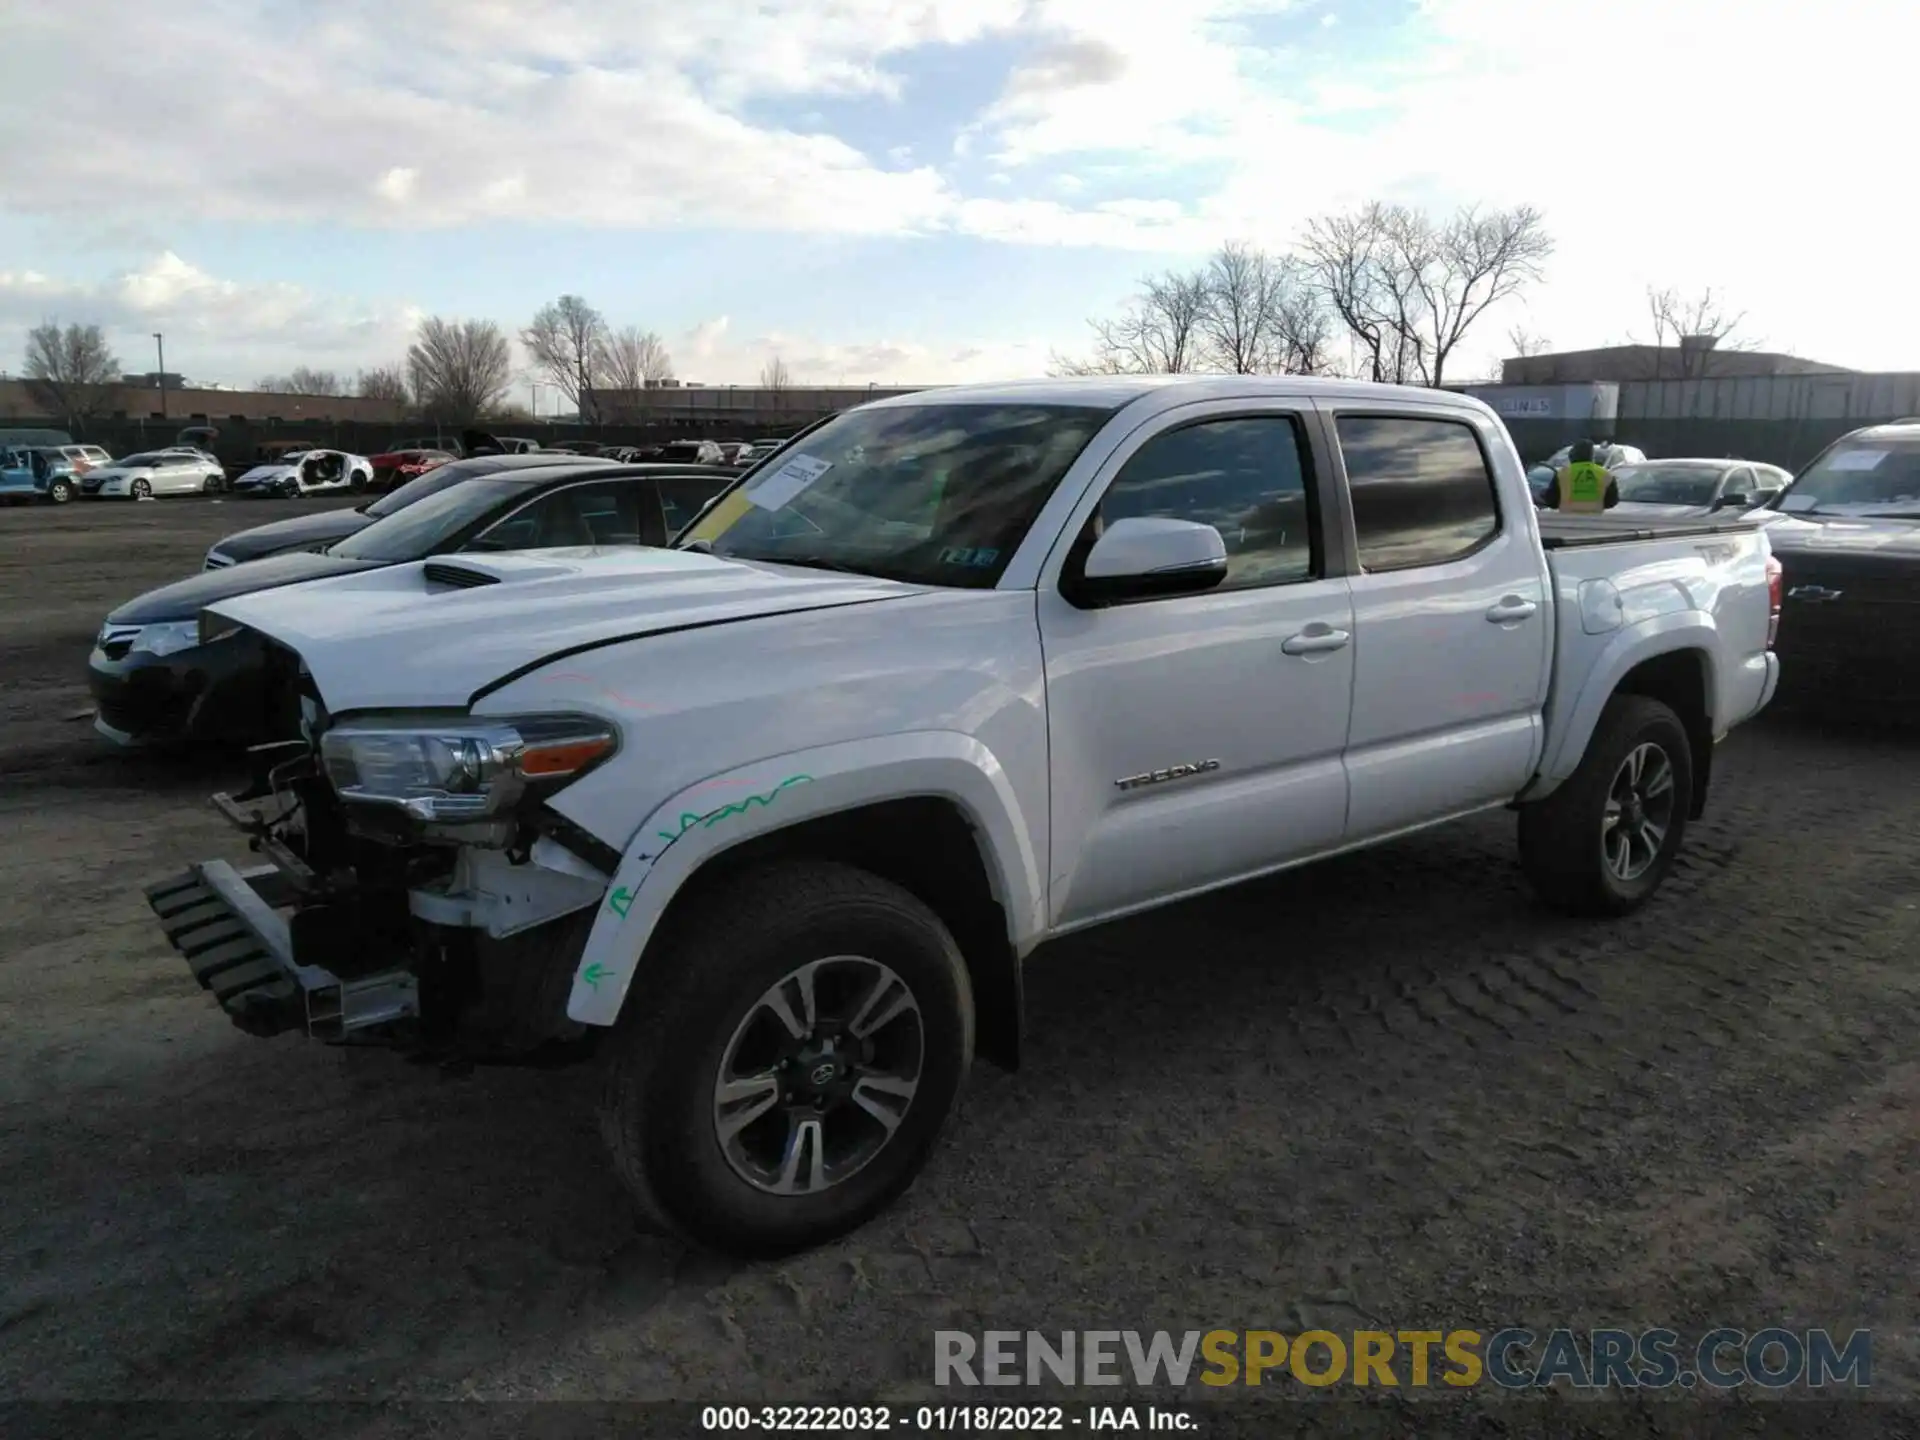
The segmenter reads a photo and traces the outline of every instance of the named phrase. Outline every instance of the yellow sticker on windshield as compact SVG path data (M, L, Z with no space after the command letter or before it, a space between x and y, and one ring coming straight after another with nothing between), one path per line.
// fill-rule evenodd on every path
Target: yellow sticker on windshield
M745 494L737 490L713 507L688 534L687 539L693 541L713 541L725 533L747 512L754 507Z

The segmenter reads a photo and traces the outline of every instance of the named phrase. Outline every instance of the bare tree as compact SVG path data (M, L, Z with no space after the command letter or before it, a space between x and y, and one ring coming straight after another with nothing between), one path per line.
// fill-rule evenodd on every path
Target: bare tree
M283 376L272 375L261 378L254 387L260 392L304 396L339 396L348 392L337 372L300 366Z
M1448 362L1473 325L1490 309L1540 278L1543 264L1554 248L1537 211L1529 207L1485 213L1468 206L1439 226L1419 211L1375 203L1351 214L1311 221L1302 244L1316 281L1375 380L1443 385Z
M606 335L600 367L606 390L624 394L641 391L649 384L673 378L673 365L665 344L656 333L632 325Z
M1062 374L1177 374L1195 370L1200 362L1201 323L1208 299L1205 273L1169 271L1142 281L1141 291L1118 319L1089 321L1095 337L1093 359L1079 362L1055 358Z
M1745 318L1745 312L1729 315L1710 287L1695 297L1683 297L1675 288L1656 289L1650 286L1647 295L1655 352L1649 364L1648 379L1701 379L1713 373L1713 356L1721 350L1747 350L1755 348L1757 342L1734 335Z
M538 370L573 403L582 423L595 423L598 417L595 396L597 374L606 350L607 326L602 315L579 296L568 294L542 307L519 336Z
M56 321L47 321L29 331L23 369L28 396L52 416L64 417L72 428L111 409L121 378L121 366L97 324L60 326Z
M1333 318L1324 297L1312 283L1308 267L1296 256L1286 256L1274 263L1270 298L1273 345L1270 360L1272 368L1287 374L1318 375L1331 373L1334 368L1332 356Z
M489 320L453 320L433 316L423 321L408 354L408 371L414 393L425 417L455 424L468 423L499 406L511 383L513 370L510 343L498 326Z
M1426 382L1437 387L1444 382L1445 365L1470 328L1486 311L1541 278L1543 264L1555 248L1536 209L1526 206L1483 214L1475 207L1464 208L1441 228L1421 225L1419 264L1409 255L1405 261L1415 278L1428 320Z
M1510 328L1507 336L1509 348L1513 356L1519 358L1528 358L1550 352L1551 342L1545 337L1534 334L1517 325Z
M1408 383L1420 374L1420 298L1413 277L1407 273L1402 257L1413 245L1410 231L1417 218L1402 208L1373 203L1349 214L1322 217L1310 222L1300 244L1310 281L1346 335L1358 361L1360 376L1377 382Z
M1096 342L1090 359L1053 356L1050 368L1054 374L1170 374L1209 370L1256 374L1277 369L1298 373L1322 373L1327 367L1331 327L1323 300L1308 282L1305 270L1294 257L1275 257L1242 244L1226 245L1203 270L1188 272L1171 271L1146 279L1129 307L1116 319L1090 321Z
M786 362L776 353L762 367L759 381L761 388L771 391L777 396L791 387L791 376Z
M357 394L363 399L390 401L404 405L411 399L410 390L404 365L374 367L360 371L356 381Z

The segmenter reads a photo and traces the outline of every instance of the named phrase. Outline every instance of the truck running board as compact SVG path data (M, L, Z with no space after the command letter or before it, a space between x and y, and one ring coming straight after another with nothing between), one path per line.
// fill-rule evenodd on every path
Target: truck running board
M177 876L146 887L145 893L168 938L195 976L240 1029L262 1037L300 1029L316 1039L338 1041L355 1031L419 1015L416 977L403 971L344 981L322 967L295 963L288 927L274 906L293 903L292 887L275 865L237 871L225 861L199 862Z

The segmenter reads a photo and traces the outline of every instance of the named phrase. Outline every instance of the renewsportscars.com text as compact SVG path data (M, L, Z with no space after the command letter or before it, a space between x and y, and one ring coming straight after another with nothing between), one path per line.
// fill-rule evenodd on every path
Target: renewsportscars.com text
M1315 1329L1291 1335L1265 1330L1020 1332L934 1332L934 1383L941 1386L1076 1385L1223 1386L1271 1383L1325 1386L1539 1388L1559 1384L1578 1389L1711 1388L1865 1387L1871 1384L1871 1332L1857 1329L1838 1341L1825 1329L1792 1330L1775 1327L1750 1332L1724 1327L1688 1340L1672 1329L1422 1330L1332 1332Z

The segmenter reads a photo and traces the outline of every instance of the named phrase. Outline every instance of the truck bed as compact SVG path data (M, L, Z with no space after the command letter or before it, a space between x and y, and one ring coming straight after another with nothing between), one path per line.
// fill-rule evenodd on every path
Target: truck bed
M1543 549L1548 551L1641 541L1690 538L1721 533L1750 533L1759 528L1755 520L1746 515L1667 521L1655 523L1617 519L1606 514L1562 513L1550 510L1537 511Z

